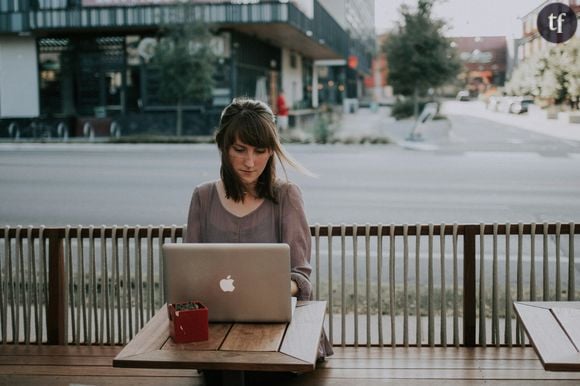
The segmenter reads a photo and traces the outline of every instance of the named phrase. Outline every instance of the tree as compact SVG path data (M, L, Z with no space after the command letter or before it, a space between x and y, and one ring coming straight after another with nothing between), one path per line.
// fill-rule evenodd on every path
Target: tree
M538 54L528 58L517 66L512 75L510 80L506 85L506 89L510 94L519 95L533 95L541 99L547 100L557 104L569 103L572 108L578 108L578 102L580 98L580 39L572 39L564 44L558 44Z
M572 39L564 44L559 44L554 46L542 56L539 62L538 75L540 79L540 96L549 99L554 100L555 104L563 104L567 102L572 106L576 103L580 94L578 87L578 77L580 74L580 39Z
M539 78L537 73L539 60L540 58L536 55L528 58L519 64L518 66L513 72L509 81L505 85L505 89L508 94L513 95L525 96L526 95L537 95L539 88L539 83L538 85Z
M391 34L384 44L383 49L388 59L389 81L397 95L413 96L415 119L418 114L418 99L420 95L425 95L428 89L438 87L454 79L462 68L455 49L450 46L450 41L442 35L442 31L446 25L444 21L432 18L431 11L436 0L418 0L417 8L414 12L404 5L399 9L403 20L395 33Z
M183 129L183 108L185 103L192 103L203 104L211 97L214 83L214 64L215 58L210 43L212 36L208 28L200 22L174 24L165 28L159 41L155 48L153 57L150 64L159 75L159 83L158 96L161 101L166 103L175 104L176 108L176 136L182 135Z

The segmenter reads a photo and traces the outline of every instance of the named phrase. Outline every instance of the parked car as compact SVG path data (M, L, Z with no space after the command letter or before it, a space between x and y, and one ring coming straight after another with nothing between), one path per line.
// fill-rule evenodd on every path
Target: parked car
M511 105L513 101L512 100L513 97L504 96L504 97L499 98L495 111L506 113L510 113L510 111Z
M513 114L518 114L525 113L528 111L528 107L529 105L534 103L533 99L529 97L514 97L511 102L509 106L509 112Z
M520 114L524 113L528 111L528 106L534 103L533 98L529 97L515 96L504 96L500 97L496 96L493 96L489 98L487 105L488 110L514 114Z
M501 101L501 97L497 96L492 96L488 98L487 105L486 104L487 109L492 111L496 111L498 110L498 106Z
M472 98L470 98L470 94L468 90L462 90L457 93L456 100L461 101L468 101Z

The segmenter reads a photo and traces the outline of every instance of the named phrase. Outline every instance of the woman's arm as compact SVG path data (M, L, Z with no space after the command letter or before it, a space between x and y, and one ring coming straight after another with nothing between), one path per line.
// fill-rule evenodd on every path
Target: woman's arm
M187 228L184 238L184 243L196 243L201 242L200 208L201 209L199 189L200 188L196 187L192 195L190 206L188 214L187 224Z
M293 280L291 280L291 296L297 296L299 291L299 289L297 283Z
M307 300L311 298L312 286L309 278L312 269L310 264L311 244L310 230L304 210L304 206L301 193L298 187L293 184L289 184L283 197L280 203L282 211L281 219L282 221L282 242L289 244L291 257L291 287L296 293L292 294L302 300Z

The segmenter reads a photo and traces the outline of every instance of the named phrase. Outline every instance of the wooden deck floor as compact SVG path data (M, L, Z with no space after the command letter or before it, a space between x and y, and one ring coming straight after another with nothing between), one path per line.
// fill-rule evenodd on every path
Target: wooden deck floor
M275 377L257 374L248 376L248 384L297 385L361 386L372 385L530 385L580 385L580 372L545 372L532 348L368 348L336 348L333 356L319 366L315 372L300 375L282 374ZM117 385L121 386L184 385L203 385L203 378L194 370L121 369L112 367L112 359L120 351L121 347L27 346L0 345L0 385L12 386L25 385Z

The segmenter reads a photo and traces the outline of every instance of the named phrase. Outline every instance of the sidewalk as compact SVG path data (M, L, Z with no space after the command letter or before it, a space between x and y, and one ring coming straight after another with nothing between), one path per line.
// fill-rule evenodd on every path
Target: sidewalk
M353 142L359 142L363 139L382 139L391 142L398 142L404 139L409 133L413 126L413 122L409 120L398 121L390 116L390 108L382 106L375 112L368 108L361 108L355 113L344 113L341 121L338 125L334 133L334 138L344 142L352 141Z
M479 101L469 102L445 101L442 107L442 114L447 115L467 115L489 120L542 134L567 140L580 141L580 124L567 123L553 119L546 119L545 114L539 115L530 115L526 113L519 115L487 110L484 103Z
M404 147L409 147L411 143L407 139L415 124L412 118L398 121L390 116L390 108L381 106L378 111L374 112L367 108L359 109L355 114L344 114L342 120L335 130L334 137L342 141L358 142L364 139L384 139ZM580 142L580 124L574 124L548 119L543 116L531 116L527 114L518 115L486 110L485 103L476 101L470 102L444 101L441 112L444 115L460 115L476 117L512 126L550 136ZM449 141L449 133L452 128L447 126L447 120L440 121L429 121L423 128L419 127L418 131L424 134L424 142L413 142L411 147L424 146Z
M409 141L408 139L416 122L412 119L397 120L390 116L390 107L380 107L378 111L374 112L370 109L366 108L359 109L355 114L344 114L341 122L338 126L333 137L344 142L362 142L362 141L374 143L392 143L405 148L420 150L432 150L437 147L437 144L444 143L449 141L449 133L451 128L447 120L430 121L425 125L421 125L416 128L416 133L422 136L423 141Z

